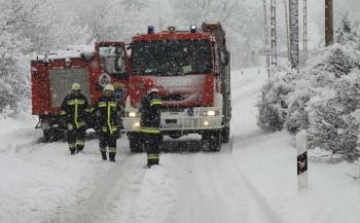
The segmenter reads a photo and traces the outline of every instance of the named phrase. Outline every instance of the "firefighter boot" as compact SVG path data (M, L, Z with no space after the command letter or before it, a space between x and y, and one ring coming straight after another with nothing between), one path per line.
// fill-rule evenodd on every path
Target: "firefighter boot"
M109 158L111 162L115 162L115 157L116 153L112 152L109 152Z
M71 153L71 155L75 155L75 148L71 148L73 147L69 148L69 149Z
M78 153L82 151L83 151L84 146L80 146L78 145L76 149L76 153Z
M106 152L102 151L101 152L102 158L103 160L107 160L107 156Z
M149 168L154 165L158 165L159 163L159 154L149 154L151 153L147 154L147 165Z

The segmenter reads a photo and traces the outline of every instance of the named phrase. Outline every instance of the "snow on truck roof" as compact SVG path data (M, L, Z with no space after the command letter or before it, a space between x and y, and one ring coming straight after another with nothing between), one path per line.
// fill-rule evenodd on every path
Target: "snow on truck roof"
M46 59L49 60L53 60L71 58L79 58L83 55L87 55L91 56L94 52L94 44L90 45L77 45L69 46L65 49L50 51L49 53L41 55L35 55L30 59L33 60L42 60Z
M166 39L173 39L171 40L178 39L211 39L211 34L203 32L189 33L191 32L185 31L176 31L172 33L166 32L168 31L165 31L156 33L148 34L147 33L141 34L137 34L139 35L133 37L133 41L149 40Z

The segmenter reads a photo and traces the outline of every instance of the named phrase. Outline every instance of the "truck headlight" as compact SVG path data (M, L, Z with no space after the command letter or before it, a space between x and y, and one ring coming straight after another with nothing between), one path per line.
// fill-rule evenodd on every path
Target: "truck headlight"
M136 122L133 124L133 128L139 128L140 127L140 123L139 122Z
M208 111L203 111L202 114L202 116L219 116L219 111L217 110L206 110Z
M216 114L217 113L213 110L209 110L208 112L207 110L207 115L210 116L215 116Z
M136 115L136 112L129 112L128 115L128 117L136 117L137 113Z

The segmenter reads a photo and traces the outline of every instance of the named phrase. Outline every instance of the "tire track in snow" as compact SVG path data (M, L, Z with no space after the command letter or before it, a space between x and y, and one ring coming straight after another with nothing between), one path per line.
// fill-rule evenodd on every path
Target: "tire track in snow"
M108 171L106 176L102 179L100 183L96 188L89 199L84 201L80 201L80 205L83 206L81 212L75 219L72 223L88 223L107 222L106 217L111 213L115 213L117 212L112 210L116 208L115 204L117 200L121 199L121 197L127 193L128 186L132 184L137 184L142 181L145 175L146 171L145 169L134 168L139 165L139 162L135 162L140 159L142 162L144 157L137 155L129 155L116 162L116 164L120 163L120 165L115 165ZM129 178L125 176L130 174L132 176ZM136 171L130 171L136 169Z
M188 222L202 222L213 223L224 222L228 223L247 222L260 222L279 223L276 217L270 217L270 211L263 208L250 185L246 181L246 177L239 173L238 169L231 160L233 155L231 152L231 142L222 149L220 153L206 153L202 152L188 156L182 156L172 157L175 163L171 174L180 179L179 186L181 190L177 191L177 198L174 202L173 209L167 212L167 216L163 222L181 223Z
M266 215L268 218L269 222L276 223L281 223L283 222L279 214L275 212L267 201L256 189L252 184L250 180L248 179L239 166L236 161L234 157L231 154L231 161L233 164L236 170L239 174L244 182L247 188L248 188L252 195L255 199L260 207Z
M139 168L139 162L144 163L144 157L140 154L131 155L133 154L123 152L114 164L109 162L103 164L101 168L90 176L90 184L83 187L77 190L77 202L70 206L59 206L58 209L51 219L43 222L76 223L88 223L107 222L108 215L115 213L114 209L116 209L116 202L124 196L129 188L135 184L139 184L143 180L146 170L143 168Z

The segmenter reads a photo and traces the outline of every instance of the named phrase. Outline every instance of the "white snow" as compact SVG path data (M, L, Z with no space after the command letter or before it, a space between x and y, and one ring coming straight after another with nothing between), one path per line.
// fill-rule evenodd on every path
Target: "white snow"
M75 45L69 46L65 49L61 49L52 51L45 55L33 55L31 59L32 60L53 60L71 58L79 58L83 55L87 55L91 56L94 52L94 47L95 43L87 45Z
M145 170L146 154L130 154L126 135L118 140L117 163L103 162L100 157L97 139L89 139L86 143L84 153L70 156L66 143L61 141L47 144L38 143L37 139L41 136L40 130L34 130L38 118L25 113L6 119L1 119L0 135L2 142L0 146L0 223L55 222L82 223L100 222L153 223L167 222L180 223L197 222L216 223L260 222L285 223L357 223L360 218L360 180L355 180L359 175L359 166L336 159L332 159L320 150L309 151L308 189L299 191L297 187L296 164L296 145L295 138L284 131L270 134L263 133L256 125L257 110L255 106L262 85L268 76L264 69L254 68L232 73L232 91L233 113L231 129L232 142L224 145L220 153L204 152L161 153L161 165Z

